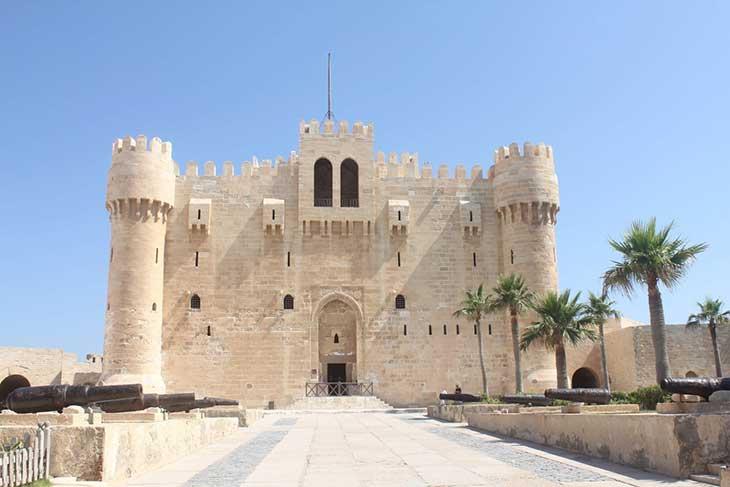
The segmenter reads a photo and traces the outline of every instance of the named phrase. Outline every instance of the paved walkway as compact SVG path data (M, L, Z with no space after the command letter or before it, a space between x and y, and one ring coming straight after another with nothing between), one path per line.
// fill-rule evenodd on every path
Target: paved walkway
M689 481L679 481L580 456L496 437L468 429L463 425L439 422L417 414L351 413L323 413L292 416L269 415L251 428L241 430L231 438L161 469L131 480L126 485L130 487L330 487L360 487L489 486L542 487L564 485L578 487L660 486L684 487L704 485Z

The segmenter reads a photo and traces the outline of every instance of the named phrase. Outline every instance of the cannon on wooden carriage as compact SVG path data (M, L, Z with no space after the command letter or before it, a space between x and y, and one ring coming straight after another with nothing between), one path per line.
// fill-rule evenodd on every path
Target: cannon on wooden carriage
M442 393L439 395L439 399L444 400L448 400L460 402L481 402L481 397L463 393L455 394Z
M515 395L508 395L502 396L502 402L509 404L519 404L531 406L548 406L552 401L551 399L539 394L517 394Z
M130 400L141 399L143 395L141 384L124 384L122 385L96 386L82 385L56 385L21 387L14 390L6 398L4 407L17 413L31 413L59 411L71 405L86 406L102 401L117 400Z
M663 390L669 393L683 394L688 395L696 395L708 399L711 394L720 390L730 390L730 377L716 378L703 378L699 377L693 378L673 378L669 377L662 380L660 385Z
M188 412L194 409L198 409L209 408L219 406L238 406L239 402L236 400L232 400L220 398L208 397L203 397L205 398L173 404L165 408L169 412Z
M96 402L92 405L107 413L128 412L138 411L153 407L163 408L168 410L172 406L178 404L195 401L195 393L178 393L176 394L143 394L139 397L124 399L101 401Z
M577 388L573 389L551 388L545 390L545 397L552 399L556 399L565 400L573 402L579 402L597 404L608 404L611 399L610 391L606 389L594 388Z

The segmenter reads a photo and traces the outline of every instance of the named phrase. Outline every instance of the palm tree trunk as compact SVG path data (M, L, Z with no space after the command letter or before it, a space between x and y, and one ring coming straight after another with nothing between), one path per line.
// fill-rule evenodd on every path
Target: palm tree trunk
M511 327L513 351L515 366L515 385L516 393L519 394L523 392L523 390L521 360L521 353L519 339L519 324L516 310L512 309L510 310L511 320Z
M710 332L712 343L715 363L716 373L716 377L723 377L722 365L720 359L719 348L717 340L716 327L715 322L710 322L708 326Z
M608 371L606 352L604 330L604 323L599 323L599 339L601 358L601 365L603 380L603 387L610 391L610 381Z
M483 392L484 396L489 396L487 377L484 358L483 345L482 337L481 324L479 318L476 321L478 340L478 344L481 373L482 378Z
M650 315L650 323L655 356L656 378L657 384L661 384L661 380L670 376L670 366L666 342L666 337L665 322L662 299L658 286L657 278L648 279L648 296Z
M567 361L566 351L562 340L555 346L555 358L557 374L557 388L568 388Z

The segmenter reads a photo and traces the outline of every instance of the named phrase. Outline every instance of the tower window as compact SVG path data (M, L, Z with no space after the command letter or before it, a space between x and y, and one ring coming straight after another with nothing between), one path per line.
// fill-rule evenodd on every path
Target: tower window
M473 327L474 329L474 335L477 335L478 333L477 325L475 323Z
M473 252L473 267L476 267L477 265L477 263L476 252Z
M152 306L152 311L156 311L157 309L156 303L153 303Z
M405 297L400 294L396 296L395 301L395 308L398 309L405 309L406 305Z
M428 325L428 335L432 335L433 334L432 325Z
M208 337L212 336L211 330L211 326L209 324L207 327L207 335Z
M111 247L110 254L110 262L114 261L113 260L114 251L113 247Z
M193 294L190 300L190 308L193 309L201 309L201 299L198 294Z
M510 252L510 258L511 264L514 264L514 250L511 249Z
M332 207L332 165L330 161L324 158L321 158L316 161L314 165L314 207Z
M195 267L198 267L199 265L199 253L197 250L195 253Z
M334 342L335 344L339 344L339 338L338 334L335 334L334 337Z
M198 209L197 212L197 219L200 220L201 220L201 209Z
M456 326L456 334L459 335L460 335L460 326L458 323Z
M110 310L110 303L107 303L107 308L105 309Z
M404 324L403 327L403 335L406 336L407 336L407 325Z
M287 253L287 267L290 267L291 265L291 256L289 250Z
M401 267L401 257L400 252L397 252L397 266L400 267Z
M276 216L276 210L274 209L272 209L272 221L275 220Z
M284 298L283 301L283 308L286 310L293 310L294 308L294 299L292 295L287 294Z
M341 207L359 207L359 171L358 164L352 159L348 158L343 161L340 167L340 176L341 190L340 201Z
M469 214L469 221L472 222L473 222L473 211L470 211Z
M400 209L397 213L398 221L401 221L401 212Z
M159 248L156 248L155 255L155 263L158 263L159 253Z
M491 335L492 335L492 325L490 324L488 324L488 334Z
M447 335L447 326L445 323L443 326L443 335Z

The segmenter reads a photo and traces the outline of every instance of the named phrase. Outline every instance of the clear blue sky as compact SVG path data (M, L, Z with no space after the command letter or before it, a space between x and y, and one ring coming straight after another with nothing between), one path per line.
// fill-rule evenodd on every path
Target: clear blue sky
M600 277L613 256L606 239L620 235L633 219L657 216L660 222L676 221L682 236L711 245L676 290L664 293L667 321L682 322L708 292L730 302L727 211L730 147L730 3L717 1L595 2L264 2L27 2L19 0L0 3L0 159L3 176L0 293L0 345L58 347L79 353L102 350L109 233L104 197L111 142L117 137L142 133L172 141L177 162L275 157L296 148L299 119L321 118L325 113L324 69L327 50L335 52L335 112L339 119L375 121L377 150L419 152L422 161L489 165L496 146L528 140L553 144L561 187L558 244L561 287L599 290ZM649 319L644 291L619 303L627 317Z

